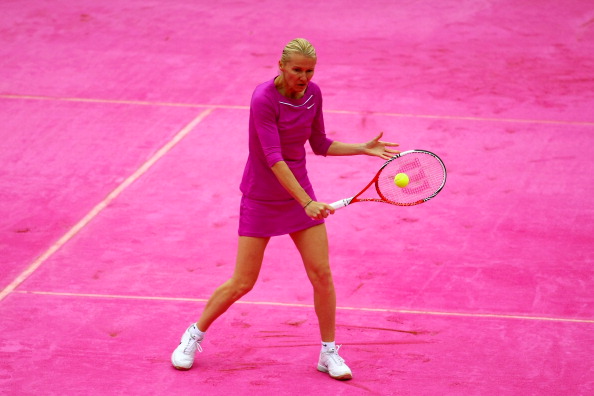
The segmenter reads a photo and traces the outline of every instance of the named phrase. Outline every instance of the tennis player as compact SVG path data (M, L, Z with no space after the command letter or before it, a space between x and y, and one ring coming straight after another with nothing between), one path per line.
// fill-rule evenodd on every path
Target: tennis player
M317 369L339 380L352 379L352 372L338 352L340 347L335 344L335 325L336 295L329 263L328 242L324 219L335 211L328 203L318 202L306 171L306 153L304 145L308 140L315 155L325 156L368 155L388 159L398 152L389 148L398 144L380 141L382 134L363 144L349 144L331 140L325 134L320 87L311 82L316 66L317 56L314 47L306 39L294 39L285 46L279 64L279 72L276 77L256 87L251 100L249 127L249 153L240 188L243 194L240 206L239 239L235 270L232 277L214 291L197 322L190 325L183 335L171 358L173 366L182 371L192 367L197 350L202 351L201 344L210 325L235 302L251 290L256 283L262 264L265 249L271 237L289 234L302 258L307 275L313 287L314 302L322 343Z

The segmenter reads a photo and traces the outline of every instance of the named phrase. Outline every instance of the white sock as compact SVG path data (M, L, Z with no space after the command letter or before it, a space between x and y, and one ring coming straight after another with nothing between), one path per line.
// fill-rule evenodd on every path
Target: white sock
M201 332L203 331L199 330L196 324L193 324L191 327L190 332L194 335L200 340L202 340L204 337L206 333L207 332Z
M322 341L322 352L326 352L331 349L336 349L335 343L334 341L330 342L326 342Z

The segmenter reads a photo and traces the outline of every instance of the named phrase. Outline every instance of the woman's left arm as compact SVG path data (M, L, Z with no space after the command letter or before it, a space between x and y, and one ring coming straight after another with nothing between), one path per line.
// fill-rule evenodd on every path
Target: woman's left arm
M383 135L383 131L375 138L365 143L352 144L335 141L333 141L328 150L326 155L333 156L367 155L380 157L385 160L389 159L394 155L399 153L399 151L390 149L389 147L396 147L400 145L396 143L386 142L380 140Z

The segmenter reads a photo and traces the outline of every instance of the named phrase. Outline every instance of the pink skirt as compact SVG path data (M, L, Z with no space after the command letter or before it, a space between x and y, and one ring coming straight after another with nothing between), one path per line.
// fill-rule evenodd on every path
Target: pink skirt
M316 225L323 224L325 220L312 220L298 202L292 199L287 201L263 201L251 199L243 195L240 206L239 236L260 237L269 237L288 234L309 228ZM315 201L315 196L311 196Z

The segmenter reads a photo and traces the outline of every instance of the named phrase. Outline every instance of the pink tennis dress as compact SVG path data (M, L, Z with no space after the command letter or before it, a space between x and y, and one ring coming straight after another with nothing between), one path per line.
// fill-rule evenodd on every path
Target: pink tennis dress
M277 91L273 79L256 87L251 100L249 128L249 154L240 188L243 194L240 209L239 236L268 237L292 233L323 223L323 220L312 220L301 206L278 181L271 168L276 162L285 161L302 187L315 200L315 195L307 173L305 144L308 140L314 153L325 156L332 142L325 133L322 109L322 98L320 88L310 81L303 97L299 99L288 99Z

